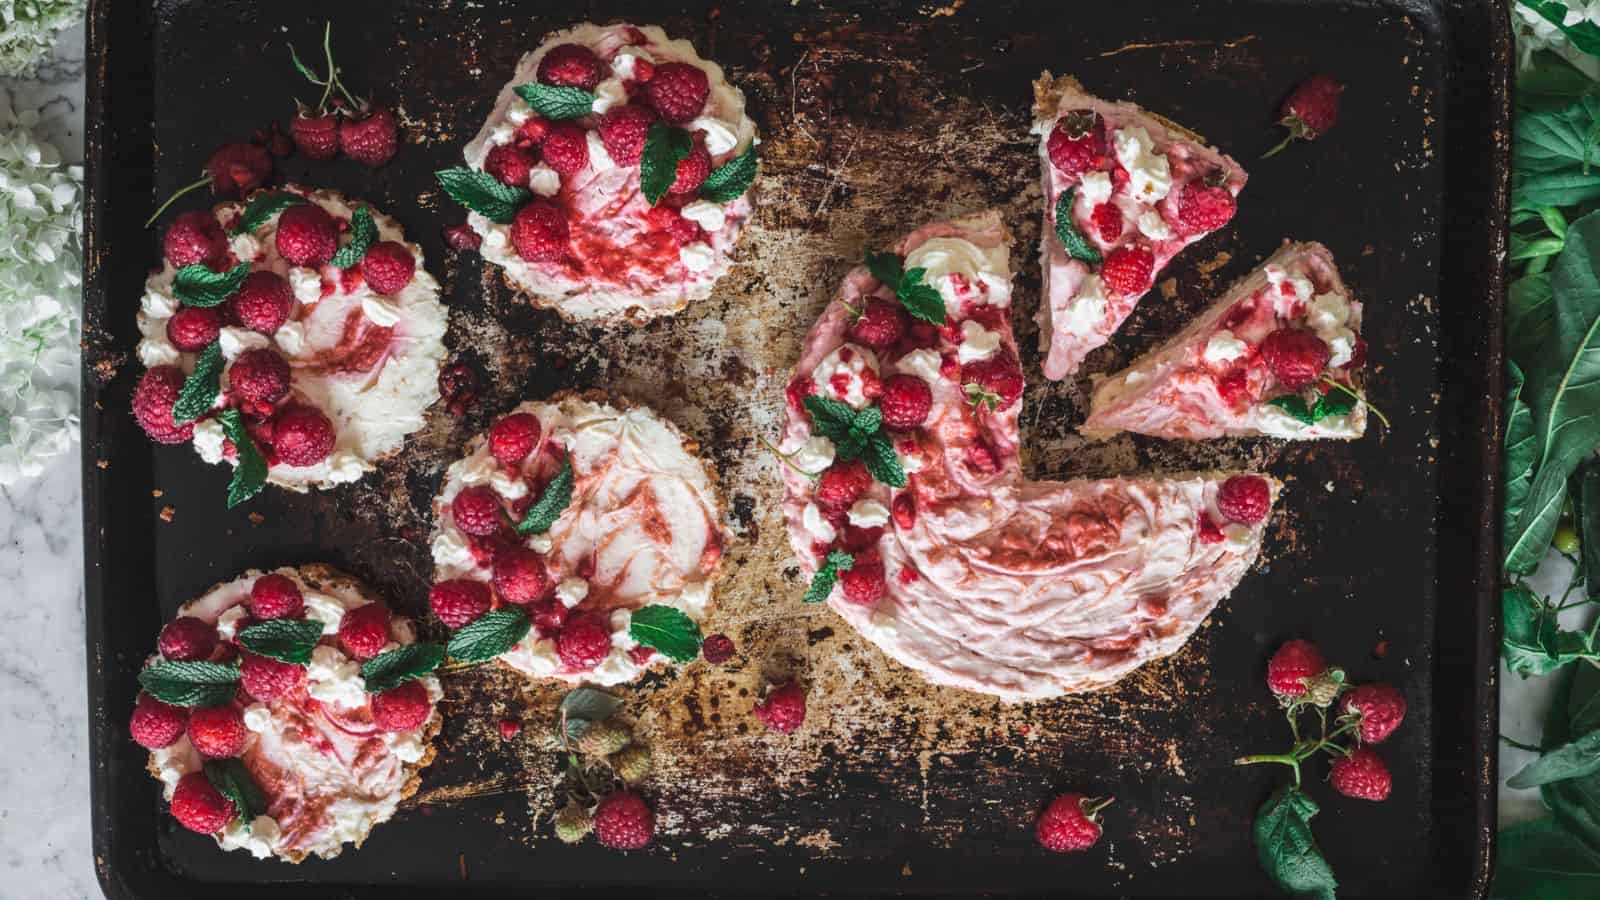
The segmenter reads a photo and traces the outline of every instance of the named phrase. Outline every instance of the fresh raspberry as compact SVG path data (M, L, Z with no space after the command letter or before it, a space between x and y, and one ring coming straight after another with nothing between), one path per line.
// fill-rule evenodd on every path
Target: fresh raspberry
M183 776L175 788L170 808L172 814L186 829L199 834L212 834L221 830L237 815L233 802L220 794L203 771L196 771Z
M304 667L247 652L242 653L240 664L240 686L256 701L267 702L289 693L299 686L304 679L306 671Z
M222 259L228 249L228 242L219 223L210 211L192 211L178 215L169 226L163 240L163 256L172 265L177 268L195 264L207 264Z
M969 399L1000 411L1006 410L1017 403L1022 394L1024 385L1020 362L1013 350L1003 347L988 358L967 363L961 367L960 374L962 384L968 391Z
M1225 373L1217 379L1217 389L1219 397L1232 409L1237 410L1250 403L1254 402L1255 398L1250 388L1248 374L1243 366L1239 366Z
M556 638L570 616L570 610L557 598L551 597L530 606L530 617L540 636L546 638Z
M861 554L877 546L885 531L882 526L866 527L857 526L846 521L838 530L838 537L836 541L838 548L857 556L859 561Z
M1053 166L1070 178L1099 167L1105 158L1107 150L1102 130L1099 126L1098 116L1091 111L1083 110L1069 113L1058 120L1047 141L1047 153Z
M684 217L678 209L669 205L662 204L651 207L645 214L645 219L653 230L667 233L680 247L701 239L702 229L697 223Z
M572 671L586 671L594 669L609 655L611 647L611 636L607 625L597 616L585 614L572 617L563 626L557 640L558 656L565 667Z
M1330 359L1330 348L1320 337L1308 331L1291 328L1281 328L1268 335L1261 345L1261 354L1271 372L1280 385L1292 391L1301 390L1317 382Z
M378 656L390 639L389 629L391 617L389 609L383 603L373 602L346 611L341 618L338 630L338 639L341 647L352 659L367 660Z
M272 164L270 154L261 147L251 143L238 142L221 145L205 163L205 170L211 178L213 193L225 196L236 194L241 197L264 184L272 173Z
M279 459L283 464L293 467L313 466L328 458L334 448L335 438L332 423L320 410L312 406L297 405L284 408L278 413L273 424L273 445Z
M428 721L432 713L431 702L425 685L419 680L412 680L373 696L370 700L370 707L375 727L386 732L404 732L420 728Z
M456 250L476 250L481 246L482 237L474 231L466 222L444 228L444 237L447 245Z
M1308 640L1289 640L1280 646L1269 661L1267 669L1267 683L1272 692L1280 698L1301 698L1308 692L1305 680L1319 675L1327 670L1327 664L1320 650Z
M872 478L863 461L858 459L835 463L821 474L814 500L826 516L834 518L843 516L871 486Z
M773 690L753 708L754 716L769 729L784 734L794 733L803 723L806 711L806 693L797 681L791 680Z
M370 109L365 116L358 119L347 119L341 122L339 131L340 147L346 156L369 167L376 167L387 163L396 153L398 146L398 126L393 113L386 107L378 106Z
M296 148L301 155L314 160L328 160L334 158L339 148L339 127L338 118L331 114L315 116L301 112L291 121L290 130L291 137Z
M645 84L644 95L649 102L664 119L673 123L686 123L699 115L707 100L710 90L709 79L705 71L691 64L674 62L655 67L653 78Z
M1114 204L1108 202L1097 205L1091 213L1091 221L1103 242L1107 244L1115 243L1122 235L1124 222L1123 216L1119 208Z
M158 650L164 659L172 661L199 661L208 659L214 651L218 641L216 629L212 624L193 616L181 616L164 626L158 639Z
M484 170L503 184L520 188L528 186L531 169L537 161L530 151L511 144L501 144L490 150L484 161Z
M624 850L642 849L651 843L655 826L654 815L643 799L632 791L623 790L609 794L601 800L594 814L593 829L600 844L611 849Z
M1105 259L1100 272L1101 282L1113 297L1129 297L1141 295L1151 287L1154 268L1154 256L1147 248L1137 245L1130 245L1111 252Z
M1358 717L1360 740L1366 744L1378 744L1388 738L1403 721L1407 709L1404 694L1385 682L1354 687L1340 700L1340 707L1348 715Z
M493 583L496 591L505 602L521 605L527 605L544 598L552 585L544 559L537 553L527 547L515 546L496 554L493 565Z
M519 734L522 729L521 723L515 720L509 719L503 719L498 722L498 729L500 736L503 741L511 741Z
M845 599L852 603L862 606L874 606L886 595L886 580L884 563L874 551L857 557L850 570L840 572L838 577Z
M535 198L516 212L511 229L511 239L519 257L530 262L551 262L559 260L566 255L569 237L567 212L560 205L543 198Z
M288 319L295 301L293 290L284 277L267 270L258 270L248 274L239 288L230 299L234 318L243 326L259 333L273 335Z
M169 746L178 740L186 731L187 713L183 708L166 704L145 693L141 692L138 696L129 727L130 733L135 742L146 749L155 750Z
M330 261L338 249L338 227L332 216L316 203L293 205L280 214L275 239L275 246L281 256L292 265L318 268Z
M588 148L586 131L573 121L562 121L551 124L542 146L544 161L563 177L569 177L588 166Z
M883 393L880 402L883 424L890 429L907 430L918 428L926 421L931 409L932 397L930 385L923 379L913 375L900 374L892 376L884 382Z
M527 413L518 413L501 418L490 428L489 441L491 453L502 465L509 467L518 465L531 453L541 437L541 426L537 417Z
M727 635L718 633L706 637L702 645L702 655L708 663L720 665L733 659L736 653L735 643Z
M479 484L464 488L452 499L451 512L456 526L469 535L485 537L497 534L504 526L504 515L499 495L491 486Z
M1224 187L1218 186L1214 187L1195 181L1184 188L1176 201L1176 223L1181 234L1191 235L1215 231L1230 221L1236 210L1236 201L1232 193Z
M273 157L288 157L294 154L295 146L292 140L282 132L279 122L275 120L270 123L270 131L265 135L258 131L254 140L266 147Z
M1249 525L1257 524L1267 517L1271 503L1271 488L1266 479L1253 475L1235 475L1223 482L1218 491L1217 504L1219 511L1231 521Z
M860 315L850 326L850 336L853 341L878 351L886 350L901 340L908 330L909 317L902 306L897 303L874 298L868 300Z
M218 338L222 324L222 317L215 308L190 307L180 307L167 323L166 330L167 339L181 352L199 352Z
M161 444L175 444L187 442L193 438L193 422L176 427L173 421L173 409L185 379L183 371L175 366L155 366L145 373L136 389L133 401L133 412L138 423L151 439Z
M1202 510L1198 513L1196 529L1199 542L1204 545L1211 545L1218 544L1226 540L1226 535L1208 513Z
M516 129L513 139L518 146L526 150L530 150L542 143L551 123L551 121L533 114Z
M260 620L299 618L304 609L304 598L299 586L291 579L276 572L260 576L252 585L249 605L251 614Z
M1281 109L1280 124L1288 129L1288 137L1265 155L1270 156L1278 152L1295 139L1314 140L1331 129L1337 120L1340 96L1344 88L1339 82L1324 74L1317 74L1298 85L1285 101Z
M390 295L399 292L412 281L415 269L416 261L410 249L404 244L394 241L380 241L370 247L360 264L360 271L365 281L377 294Z
M488 588L480 582L464 579L454 579L437 583L431 588L429 597L430 607L435 615L447 628L457 629L479 618L492 607L492 599Z
M1336 791L1350 798L1378 801L1386 799L1391 789L1391 776L1382 758L1371 747L1361 746L1352 751L1349 757L1336 759L1330 768L1329 782Z
M267 348L257 348L241 354L228 369L229 390L244 400L254 403L272 405L288 395L290 384L290 371L288 363L274 350Z
M903 491L896 495L891 504L891 512L892 520L897 528L903 531L909 530L914 527L916 520L916 503L914 494L908 491Z
M678 162L675 180L668 192L674 195L685 195L692 194L699 189L709 175L711 168L711 158L709 152L702 143L695 143L687 156Z
M560 87L573 87L592 92L603 78L602 63L591 50L579 44L567 43L550 48L541 59L536 72L536 78L542 84Z
M1104 804L1075 793L1066 793L1055 798L1037 821L1035 829L1036 838L1041 846L1053 852L1084 851L1095 845L1101 837L1102 829L1098 821L1098 811Z
M202 756L210 758L227 758L237 756L243 749L249 733L244 723L241 711L235 704L213 707L197 707L190 712L187 728L188 738Z
M613 109L603 115L597 127L605 149L617 165L627 167L639 164L650 126L657 117L653 110L644 106L630 103Z

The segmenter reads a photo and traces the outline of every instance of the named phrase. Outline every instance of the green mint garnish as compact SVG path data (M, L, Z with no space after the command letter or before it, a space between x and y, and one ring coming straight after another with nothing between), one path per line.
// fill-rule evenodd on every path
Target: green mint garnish
M676 180L678 163L689 155L693 146L692 138L687 131L658 121L650 126L641 156L641 170L640 175L641 191L652 205L658 202L668 191Z
M219 273L200 263L183 267L176 272L173 284L174 295L183 305L204 308L215 307L226 301L242 284L249 272L249 263L241 262L225 272Z
M174 426L181 426L194 420L212 409L220 392L220 377L224 363L219 342L214 341L199 354L194 369L185 380L178 398L173 407Z
M301 196L285 192L263 192L257 194L249 201L231 232L235 236L253 231L264 223L290 206L307 203Z
M350 269L360 263L373 243L377 241L378 233L369 208L364 206L355 210L351 219L351 241L339 249L331 260L332 265L342 270Z
M529 508L522 521L515 528L520 535L542 534L548 531L570 504L574 479L570 457L563 461L562 467L547 485L537 501Z
M1357 400L1351 395L1341 391L1332 391L1320 395L1314 404L1308 406L1304 398L1298 394L1287 394L1269 399L1268 404L1279 408L1301 423L1309 426L1329 417L1348 413L1355 407Z
M802 599L804 603L819 603L827 600L831 594L837 581L838 573L853 568L854 557L846 552L836 550L829 553L821 566L813 577Z
M805 397L804 406L812 418L812 430L834 442L836 459L847 461L860 458L875 479L889 486L899 488L906 485L905 472L892 443L882 429L881 412L876 406L857 411L841 401L817 395Z
M392 689L404 683L432 673L444 662L447 648L439 644L423 642L415 642L382 653L362 665L361 670L365 692L376 694Z
M545 85L540 83L521 84L514 88L515 93L544 118L552 120L564 120L577 118L591 114L596 95L578 88Z
M143 669L138 676L139 683L145 692L164 703L183 707L218 706L231 702L234 696L239 678L238 666L206 662L186 662L162 660Z
M743 195L752 185L758 168L754 142L746 152L713 170L702 185L699 192L702 199L715 203L727 203Z
M945 303L938 291L924 281L926 270L920 267L904 271L899 256L890 252L868 253L867 262L868 269L879 282L895 290L896 295L909 314L923 321L942 326L946 321Z
M220 417L226 437L234 444L237 456L236 465L228 490L227 507L231 509L259 494L264 487L266 481L268 466L244 424L239 409L231 408L223 411Z
M649 605L632 612L629 635L641 645L654 648L675 662L682 663L693 660L698 656L702 640L699 626L683 612L675 608L662 605Z
M324 625L318 620L272 619L255 624L238 633L237 642L246 649L261 656L296 665L307 665L311 660L312 652L323 635Z
M531 620L521 607L511 606L489 611L478 619L464 626L452 635L447 646L447 652L450 657L462 662L473 663L490 660L511 649L527 635L531 627Z
M241 760L237 758L205 760L202 769L208 780L219 793L234 803L235 818L247 824L267 811L267 802L263 793Z
M518 210L529 201L532 195L528 189L505 185L487 173L467 168L456 168L436 171L435 176L448 196L471 211L479 213L496 224L510 224Z
M1090 264L1098 264L1102 262L1102 256L1077 228L1073 220L1072 213L1074 190L1068 187L1059 197L1055 212L1055 233L1071 257Z

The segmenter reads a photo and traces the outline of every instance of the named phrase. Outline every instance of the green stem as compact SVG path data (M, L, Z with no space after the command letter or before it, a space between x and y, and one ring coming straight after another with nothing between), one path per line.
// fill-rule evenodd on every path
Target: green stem
M146 221L143 227L148 228L179 198L211 182L211 176L206 174L196 181L181 188L160 205L156 210Z
M785 466L808 479L815 481L819 476L805 471L792 462L791 454L785 454L763 437L757 436L758 441L767 449L773 453Z
M1342 391L1364 405L1375 415L1385 428L1393 428L1385 415L1367 399L1363 393L1327 376L1323 376L1322 381Z
M339 69L335 66L331 46L331 20L325 27L324 49L329 71L328 80L328 86L325 91L322 103L326 104L329 94L333 87L337 86L340 92L351 103L353 110L359 111L363 105L351 94L338 76Z
M1300 770L1300 757L1293 753L1287 754L1262 754L1240 757L1234 760L1234 765L1239 766L1266 763L1276 763L1289 766L1294 772L1295 782L1297 786L1301 783Z

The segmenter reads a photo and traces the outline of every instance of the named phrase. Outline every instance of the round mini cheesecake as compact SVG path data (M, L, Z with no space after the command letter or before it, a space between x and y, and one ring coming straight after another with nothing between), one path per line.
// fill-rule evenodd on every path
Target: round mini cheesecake
M434 760L432 741L440 727L440 686L429 665L408 667L415 676L363 675L364 666L381 666L419 649L410 620L394 615L359 582L323 564L252 571L216 586L184 606L161 633L158 653L147 660L130 729L135 740L150 750L147 770L160 780L173 815L188 829L213 836L220 847L297 863L309 856L336 857L348 843L359 847L374 827L392 817L399 803L418 789L421 770Z

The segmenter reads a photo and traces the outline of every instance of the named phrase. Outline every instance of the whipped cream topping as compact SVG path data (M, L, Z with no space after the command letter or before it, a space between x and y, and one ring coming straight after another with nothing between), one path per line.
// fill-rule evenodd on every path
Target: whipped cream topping
M812 377L819 390L859 410L871 404L871 398L866 394L869 376L876 383L879 370L878 359L872 351L855 344L845 344L836 349L821 361L812 372Z

